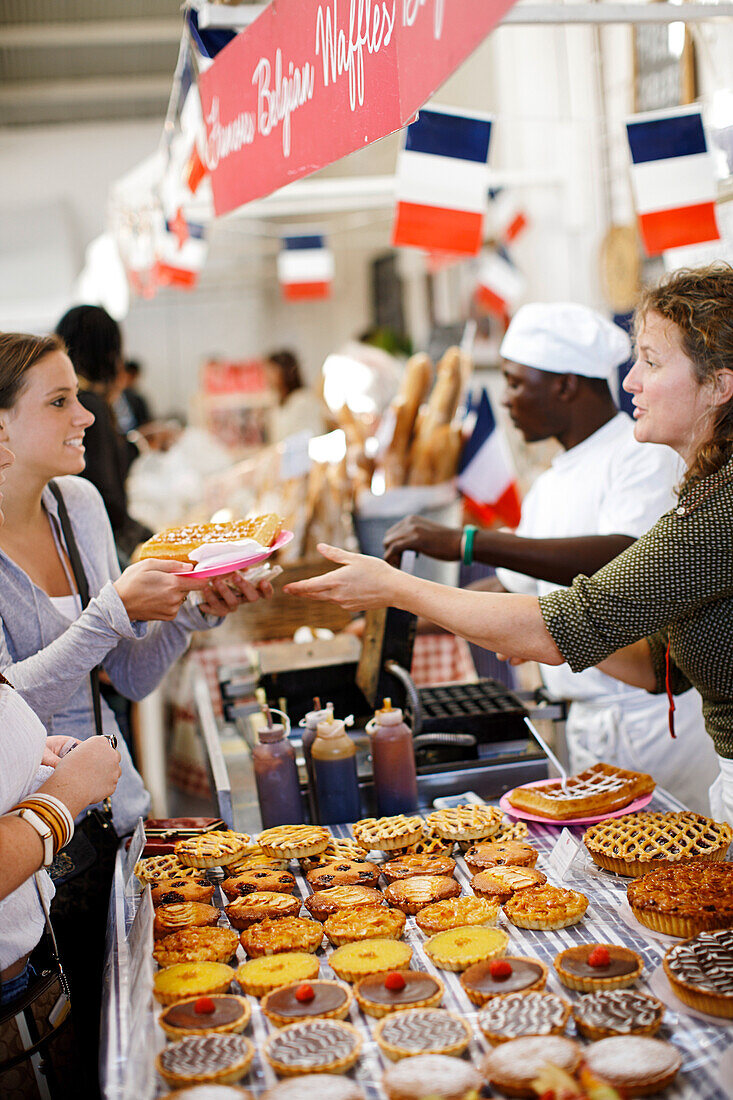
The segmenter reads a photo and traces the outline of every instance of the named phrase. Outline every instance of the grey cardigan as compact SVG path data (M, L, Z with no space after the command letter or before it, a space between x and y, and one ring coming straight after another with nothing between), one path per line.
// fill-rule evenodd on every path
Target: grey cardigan
M117 691L131 699L140 700L158 685L168 668L187 649L192 631L215 627L220 621L185 603L174 622L132 623L113 584L120 574L111 528L100 493L90 482L77 476L57 478L70 518L89 587L90 603L73 623L60 613L46 594L7 555L0 551L0 668L46 726L48 733L85 739L95 734L89 671L98 664L104 668ZM132 829L139 815L146 816L151 801L121 737L117 743L122 755L122 775L112 799L115 829L120 836ZM41 500L51 518L56 545L61 545L57 501L47 487ZM102 698L102 719L105 732L120 734L113 713Z

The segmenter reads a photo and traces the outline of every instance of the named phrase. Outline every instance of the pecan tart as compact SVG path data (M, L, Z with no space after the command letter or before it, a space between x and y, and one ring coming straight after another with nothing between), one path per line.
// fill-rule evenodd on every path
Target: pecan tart
M626 770L604 763L598 763L575 775L568 777L564 785L561 779L541 786L531 785L518 787L508 793L508 800L515 808L543 817L562 820L571 818L593 816L612 812L653 791L656 783L648 774Z
M238 967L235 976L237 981L244 992L259 998L277 987L297 982L310 981L319 975L319 960L310 952L290 952L253 958Z
M353 1026L342 1021L327 1019L318 1019L289 1025L269 1038L264 1047L265 1058L280 1076L290 1077L305 1074L327 1073L338 1074L346 1073L358 1060L363 1042L360 1032Z
M722 862L733 837L733 831L730 826L690 811L679 812L630 814L593 825L584 833L583 841L594 862L603 868L625 876L637 877L658 866L671 864L680 865L699 859Z
M349 910L360 907L383 904L384 900L382 893L370 887L360 886L337 886L316 891L308 896L304 902L306 908L316 920L325 921L328 916L340 910Z
M426 818L427 827L445 839L453 841L471 840L492 837L501 826L502 814L497 808L486 805L462 805L456 807L435 811Z
M192 837L177 842L174 848L174 852L179 861L185 866L207 869L224 866L235 861L245 853L249 843L249 836L231 831L214 831Z
M504 912L510 921L518 927L534 929L558 929L578 923L583 917L588 905L588 898L580 892L546 884L517 892L503 906Z
M380 1018L392 1012L408 1008L422 1008L433 1007L439 1004L444 994L444 985L438 977L422 971L404 969L368 976L355 983L354 992L360 1007L368 1015Z
M375 1029L374 1036L382 1051L393 1061L421 1054L459 1055L465 1050L472 1038L472 1028L465 1019L444 1009L432 1008L415 1008L395 1012L381 1019Z
M387 817L362 819L353 825L354 838L363 847L369 850L388 851L416 843L423 834L423 820L418 816L406 816L401 814Z
M322 927L330 942L337 947L347 943L368 939L400 939L404 931L406 920L404 912L383 905L359 907L355 910L339 910L327 918Z
M245 1030L249 1022L251 1014L250 1004L244 997L228 994L193 997L178 1001L166 1008L161 1014L158 1022L169 1038L180 1039L190 1035L216 1033L238 1033Z
M665 1005L656 998L632 989L615 989L606 991L598 991L584 995L574 1004L572 1009L577 1030L585 1037L595 1041L614 1035L654 1035L661 1026L665 1011Z
M214 926L218 923L220 916L220 911L217 907L201 902L183 902L177 903L160 905L155 911L153 928L155 939L162 938L188 927Z
M637 1096L660 1092L673 1081L682 1064L682 1058L677 1048L670 1043L643 1036L625 1036L607 1038L591 1044L584 1049L583 1053L586 1066L590 1073L626 1095Z
M537 1035L563 1034L572 1009L569 1003L554 993L539 991L525 991L493 997L479 1012L477 1022L485 1037L494 1045L524 1036Z
M664 934L686 938L692 937L702 931L733 927L733 863L697 861L680 866L666 866L650 872L627 885L627 898L634 916L644 925Z
M559 953L554 960L554 966L561 983L574 991L585 992L610 990L629 987L640 978L644 964L641 955L627 947L593 942L572 947Z
M425 952L437 968L461 972L477 962L503 956L509 943L508 935L501 929L479 926L467 926L447 930L433 935L424 945Z
M457 897L436 902L421 908L416 917L417 926L427 935L453 928L474 925L496 925L499 907L496 902L474 897Z
M262 1010L269 1021L278 1028L307 1019L344 1019L349 1013L354 998L349 986L342 982L322 979L306 982L295 982L285 986L281 986L265 995L261 1002Z
M462 891L460 885L454 878L441 875L422 875L412 878L401 879L390 884L384 889L384 896L390 905L400 909L407 914L415 914L428 905L439 901L458 897Z
M380 867L371 862L364 860L341 859L325 863L307 872L306 879L313 891L339 886L359 885L376 888L381 871Z
M238 943L237 933L230 929L217 926L188 927L157 940L154 945L153 954L156 962L162 967L167 967L177 963L192 962L227 962L236 954Z
M159 971L153 977L153 989L155 997L161 1004L169 1004L188 997L209 995L227 992L235 973L232 967L222 963L197 962L176 964Z
M239 930L244 930L254 923L266 918L275 919L281 917L293 917L299 914L301 906L301 899L290 894L267 891L256 891L243 897L238 898L225 907L225 911L232 925Z
M297 890L295 877L288 871L262 867L248 869L235 875L230 875L222 881L222 889L227 898L231 900L249 895L255 892L268 892L294 894Z
M295 917L283 917L276 919L266 918L251 925L241 933L240 942L248 957L252 958L289 952L316 952L321 945L322 939L322 927L319 922L307 918Z
M693 938L669 948L663 962L665 973L676 996L686 1004L700 1011L721 1017L733 1018L733 930L726 929L701 933Z
M370 975L399 969L408 968L412 955L412 948L405 942L379 938L351 942L338 947L330 956L328 961L335 974L342 980L353 982Z
M202 1084L232 1084L240 1080L247 1072L253 1060L255 1049L252 1043L242 1035L220 1034L207 1034L202 1036L194 1035L168 1045L156 1058L156 1069L167 1084L180 1086Z
M319 854L325 850L330 840L330 833L325 827L313 825L283 825L271 828L261 833L258 838L260 848L267 855L277 859L299 859Z
M476 963L464 970L460 977L461 984L473 1004L483 1005L495 997L513 993L527 992L544 989L548 971L548 967L537 959L519 956L503 956L495 959Z
M381 870L387 882L391 883L402 879L425 875L430 876L443 876L452 877L456 867L455 860L445 853L435 853L433 854L411 854L391 859L382 865Z

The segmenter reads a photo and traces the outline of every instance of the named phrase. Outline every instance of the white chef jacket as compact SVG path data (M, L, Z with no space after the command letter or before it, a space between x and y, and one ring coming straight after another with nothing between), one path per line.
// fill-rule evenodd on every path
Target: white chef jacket
M515 533L527 538L562 538L614 534L638 537L652 527L658 518L676 504L674 487L681 479L684 468L681 458L667 446L637 442L633 434L633 423L625 413L620 413L579 444L559 454L536 480L523 501L521 522ZM543 681L551 696L572 701L566 730L573 772L600 759L652 773L655 779L692 808L708 811L707 790L718 772L716 756L703 724L699 694L692 690L676 698L675 728L678 740L672 741L668 732L667 699L627 685L593 668L574 674L565 663L560 666L540 665ZM499 568L496 576L507 591L542 596L562 586Z

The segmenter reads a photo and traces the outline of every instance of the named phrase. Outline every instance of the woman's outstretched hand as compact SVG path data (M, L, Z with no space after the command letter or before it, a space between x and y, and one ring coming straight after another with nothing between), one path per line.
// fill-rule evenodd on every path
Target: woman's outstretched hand
M289 594L325 601L332 601L349 611L358 611L384 607L394 604L401 573L380 559L346 551L324 544L318 544L318 550L325 557L343 567L321 576L287 584L283 590Z

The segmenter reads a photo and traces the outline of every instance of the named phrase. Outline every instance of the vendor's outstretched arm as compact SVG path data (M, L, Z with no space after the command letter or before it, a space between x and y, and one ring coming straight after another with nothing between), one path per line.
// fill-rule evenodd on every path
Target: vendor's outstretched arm
M336 602L347 610L356 611L389 606L394 606L423 617L476 644L509 656L551 664L563 664L563 657L545 626L536 598L529 596L465 591L412 577L395 569L378 559L320 544L318 548L323 555L344 567L321 576L287 585L285 591L292 594Z
M506 532L478 530L473 541L473 561L504 568L539 579L568 587L577 574L592 575L635 541L633 537L623 534L594 535L551 539L526 538ZM402 552L409 549L443 560L457 560L460 556L462 529L443 526L419 516L408 516L390 528L384 539L385 557L391 564L398 564Z
M652 692L656 691L657 683L652 660L651 652L648 641L644 638L619 650L600 663L597 668L608 675L627 684Z

